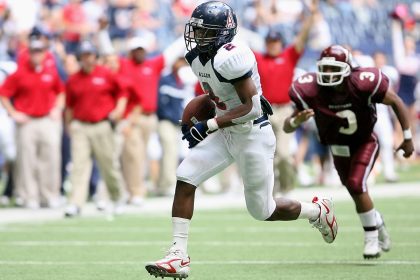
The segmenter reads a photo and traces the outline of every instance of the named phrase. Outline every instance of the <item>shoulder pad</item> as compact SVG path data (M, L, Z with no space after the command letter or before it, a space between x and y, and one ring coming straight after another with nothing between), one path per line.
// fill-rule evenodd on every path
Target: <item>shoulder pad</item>
M289 95L291 99L299 110L307 109L311 106L308 105L310 97L316 95L318 90L316 79L316 73L306 73L295 80L292 84L289 91Z
M224 78L229 81L237 79L250 74L256 62L255 56L249 47L243 44L237 43L229 43L222 46L218 51L214 58L213 66L216 71Z
M354 71L351 74L351 80L353 84L359 91L366 92L373 92L377 86L379 86L383 79L384 74L377 68L371 67L364 67L362 68L358 68Z

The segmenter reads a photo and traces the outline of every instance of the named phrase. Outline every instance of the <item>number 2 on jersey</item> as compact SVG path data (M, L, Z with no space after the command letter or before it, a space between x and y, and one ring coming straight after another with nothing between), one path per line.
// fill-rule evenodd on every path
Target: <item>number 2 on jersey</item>
M220 101L219 97L216 96L213 91L209 83L205 82L202 82L202 86L205 93L208 94L211 99L215 102L217 108L218 108L221 110L226 110L227 108L226 104Z

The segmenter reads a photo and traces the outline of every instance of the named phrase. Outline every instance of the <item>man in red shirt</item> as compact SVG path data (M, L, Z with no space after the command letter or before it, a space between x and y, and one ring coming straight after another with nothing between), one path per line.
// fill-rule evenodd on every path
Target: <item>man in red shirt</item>
M276 178L276 185L280 184L280 191L284 192L290 190L294 186L296 170L293 165L292 156L289 147L294 135L284 133L282 128L284 119L292 113L293 109L288 94L288 90L293 80L294 70L304 50L309 34L309 32L314 20L314 16L318 13L318 1L314 0L310 7L310 15L306 17L301 30L297 36L293 44L283 49L284 41L280 33L271 30L266 37L266 53L263 54L255 53L256 58L261 79L263 94L272 105L274 113L270 118L277 141L277 146L275 156L275 163L277 167Z
M16 189L17 195L23 198L26 206L30 208L38 208L41 203L51 207L58 207L60 176L60 151L61 129L61 114L64 104L63 86L55 69L50 67L45 67L44 63L46 52L46 45L41 41L36 39L29 42L29 58L26 63L19 65L17 71L7 78L0 91L1 100L4 106L17 125L17 151L16 174Z
M131 111L130 132L125 139L124 146L122 152L122 160L124 179L132 195L131 202L139 205L146 194L146 189L144 185L144 174L146 169L147 155L147 145L151 134L157 131L157 118L156 114L158 97L158 84L163 69L171 66L179 56L182 56L185 51L185 45L182 37L178 39L164 50L162 54L151 58L147 57L152 42L143 37L133 37L127 42L129 54L127 58L120 58L118 73L126 78L133 86L137 99L133 99L127 106ZM114 51L111 46L107 46L107 42L110 42L109 37L106 30L101 30L100 37L100 41L101 47L107 49L108 53ZM138 156L133 157L134 154Z
M84 41L79 47L78 54L80 62L81 70L70 76L66 84L66 121L69 125L69 129L71 140L71 150L73 167L70 179L72 186L72 190L69 200L69 204L65 211L65 216L70 217L78 215L87 198L90 173L92 169L92 155L96 158L101 175L104 179L112 200L116 202L115 207L119 206L121 194L121 172L117 157L117 152L114 133L112 127L114 123L122 117L127 103L127 94L117 77L105 67L97 65L96 49L90 42ZM120 209L114 208L116 212Z

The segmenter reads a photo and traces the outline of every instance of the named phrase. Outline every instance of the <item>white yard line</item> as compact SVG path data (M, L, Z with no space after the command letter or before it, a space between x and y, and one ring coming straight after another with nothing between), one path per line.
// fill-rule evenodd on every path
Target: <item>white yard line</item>
M77 247L104 246L112 247L153 246L168 245L168 241L163 240L159 241L85 241L81 240L61 241L32 241L29 240L25 241L8 241L0 242L0 247L5 246L34 247L64 247L62 246ZM229 241L208 241L206 242L202 241L198 242L190 241L189 244L196 246L221 247L229 246L230 247L263 247L267 246L272 247L274 246L279 247L313 247L315 246L324 247L327 245L322 242L263 242ZM394 244L399 247L420 247L420 242L399 242ZM360 246L359 242L354 242L352 243L338 243L332 245L335 247L349 247Z
M0 227L0 236L4 233L22 233L26 234L35 233L41 234L46 232L51 233L83 233L87 234L108 233L142 233L146 234L161 233L167 233L171 229L168 227L150 227L146 226L130 227L119 226L115 228L95 227L96 226L79 227L75 226L67 227L49 227L45 228L23 227L9 227ZM308 225L307 231L303 231L302 227L288 226L283 226L279 225L278 227L266 228L268 227L229 227L219 228L195 226L191 228L190 232L195 233L254 233L312 233L311 227ZM340 232L361 233L363 232L361 226L341 226L339 229ZM420 233L420 227L410 226L412 227L407 227L395 229L397 231L403 233Z
M393 265L397 266L402 265L406 266L409 265L420 265L420 261L402 260L385 260L381 261L377 260L360 261L346 260L324 261L309 261L301 260L297 261L289 260L276 261L266 260L232 260L228 261L195 261L191 263L194 265L215 265L219 266L224 265L365 265L369 266L374 265ZM91 265L110 266L122 265L135 266L143 265L147 261L69 261L4 261L0 260L0 265L11 266L29 266L27 265L36 266L87 266Z

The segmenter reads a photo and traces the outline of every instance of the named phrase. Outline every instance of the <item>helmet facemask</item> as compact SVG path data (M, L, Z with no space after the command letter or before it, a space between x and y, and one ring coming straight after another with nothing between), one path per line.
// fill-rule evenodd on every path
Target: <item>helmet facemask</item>
M195 18L191 18L189 22L185 26L184 37L186 45L187 50L190 51L195 47L201 53L208 53L212 51L216 51L219 47L228 42L232 40L236 33L236 28L227 28L222 26L205 24L202 23L202 20Z
M324 57L317 62L317 83L322 86L334 86L338 85L342 83L345 77L349 76L351 72L351 68L349 64L345 62L340 61L336 61L334 57Z

